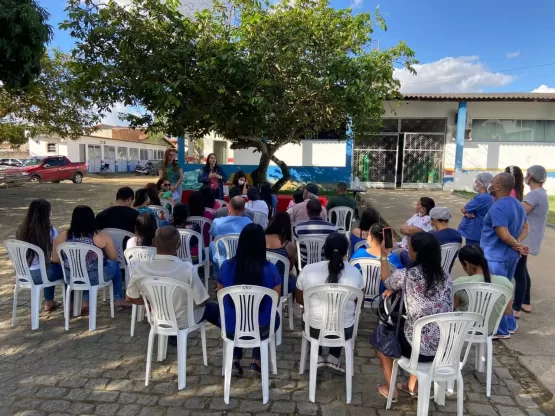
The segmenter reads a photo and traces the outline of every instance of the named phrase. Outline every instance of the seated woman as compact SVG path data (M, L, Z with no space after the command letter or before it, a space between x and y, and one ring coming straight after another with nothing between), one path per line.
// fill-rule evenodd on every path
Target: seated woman
M377 223L371 226L369 231L367 240L369 247L361 247L351 256L351 260L362 259L366 258L371 259L380 259L382 256L383 250L382 252L383 233L384 225ZM388 257L388 261L392 267L393 265L395 269L400 269L404 268L400 258L396 253L391 252Z
M59 263L63 260L67 279L70 273L68 258L60 259L56 251L57 246L65 242L76 242L86 244L100 248L103 252L103 277L105 282L112 281L113 285L115 303L120 309L128 307L123 297L122 275L118 261L118 254L112 239L107 233L101 230L97 230L95 223L95 216L93 210L88 206L81 205L76 207L73 211L70 225L68 230L59 234L53 243L52 256L53 261ZM96 253L88 252L86 260L89 279L92 285L98 285L98 259ZM88 313L88 290L83 295L82 313Z
M324 256L328 260L304 266L297 280L296 300L300 305L304 305L304 291L312 287L326 283L348 285L358 289L364 289L364 281L359 270L345 261L349 247L349 243L345 235L336 232L327 236L324 248ZM318 338L322 325L324 309L318 296L313 296L309 299L311 312L309 324L311 338ZM318 361L319 366L327 365L339 371L344 372L340 365L341 347L329 348L329 355L324 359L321 346L320 346ZM357 305L354 299L347 302L345 313L345 338L349 339L353 336L355 314ZM303 317L303 326L306 323Z
M205 208L203 195L200 192L196 191L192 192L189 198L189 216L195 216L204 217L211 220L214 220L215 216L214 214L206 210ZM210 228L209 224L204 224L202 232L204 240L205 247L208 247L210 243Z
M468 276L456 279L454 283L492 283L506 288L513 292L513 283L505 277L490 274L489 268L482 249L478 245L467 246L460 249L458 257L461 264ZM489 318L488 325L489 334L495 334L496 328L499 318L503 315L509 315L512 307L511 300L503 310L503 306L506 301L502 295L497 301ZM455 293L453 306L455 311L468 311L469 298L466 291L460 291Z
M135 194L135 198L133 204L133 208L137 209L138 213L151 213L155 215L158 220L159 226L164 226L169 224L169 218L166 218L166 213L162 210L158 210L150 208L150 205L156 205L151 201L150 196L153 191L146 188L142 188L137 190ZM155 200L155 202L161 202L156 200Z
M154 205L161 206L160 197L159 199L158 193L157 184L153 183L148 183L145 187L145 189L147 189L150 201L150 205Z
M268 217L270 220L273 216L277 207L277 196L272 193L272 187L269 182L264 182L261 186L259 195L259 199L265 202L268 208ZM274 202L276 203L274 207ZM274 200L275 195L275 202Z
M189 213L189 209L187 205L183 204L177 204L174 209L174 212L172 224L175 228L180 229L187 229L202 234L199 224L189 221L188 222ZM192 259L194 264L198 263L198 250L199 250L197 238L193 236L190 241L191 249L191 253Z
M261 226L256 224L247 224L240 234L236 255L223 263L218 274L216 290L235 285L254 285L272 289L281 295L281 279L275 265L266 260L266 256L264 232ZM267 339L269 335L271 307L271 299L265 297L260 304L259 315L260 335L262 339ZM236 322L235 306L230 298L226 296L224 303L226 329L228 338L233 339ZM235 375L243 375L243 370L240 363L243 353L242 348L235 348L233 355L233 361L232 370ZM256 347L253 351L253 361L250 367L251 371L261 374L260 349ZM276 313L275 331L279 328L279 314Z
M303 202L304 198L303 199L304 187L300 187L292 194L292 199L289 203L287 207L287 211L291 208L296 204Z
M258 190L256 187L253 186L248 189L247 193L248 201L245 205L245 210L253 212L260 212L264 214L269 217L269 208L266 202L262 200L260 200ZM259 224L265 229L267 225L267 221L266 223Z
M289 259L290 264L288 282L283 282L283 277L285 273L285 265L281 262L277 262L276 264L279 274L282 279L282 286L288 283L288 293L292 293L294 298L296 286L296 279L290 273L296 263L296 247L291 241L292 237L291 233L291 223L289 215L285 212L280 212L273 217L265 231L266 245L266 251L275 253L283 256Z
M484 221L485 217L492 205L495 199L487 190L493 179L493 175L487 172L484 172L477 175L474 180L473 189L477 194L474 198L467 203L461 210L464 215L459 225L458 230L462 236L466 238L466 245L479 245Z
M26 214L16 233L16 239L38 246L43 251L46 264L46 272L48 281L52 282L63 279L63 274L60 264L52 263L53 242L58 236L57 230L52 226L50 221L51 215L51 205L47 200L41 199L31 201ZM39 259L38 255L31 250L27 251L27 260L32 278L35 284L43 284L40 268ZM45 308L47 312L55 311L60 305L54 300L55 286L44 288Z
M433 199L428 197L422 197L417 202L415 208L416 213L400 228L400 232L405 236L399 244L399 247L405 250L408 250L408 237L419 232L428 232L433 231L433 227L431 223L431 219L429 215L430 211L435 207L435 203Z
M217 210L217 209L221 208L221 206L215 199L213 193L209 187L202 187L199 191L202 196L204 205L205 209L206 208Z
M351 248L350 252L355 254L355 245L362 241L367 241L370 235L369 231L371 226L375 224L380 223L380 215L378 211L373 208L367 208L362 212L359 223L359 226L351 230L350 239Z
M156 219L152 212L143 212L138 215L135 224L135 237L129 238L126 245L126 249L139 246L152 247L156 231L158 227Z
M244 171L240 170L239 169L234 175L232 184L240 189L241 193L241 195L247 195L247 191L249 187L248 180Z
M452 311L452 299L453 283L451 277L443 271L441 263L441 250L439 242L433 235L424 232L414 233L409 241L409 255L413 265L409 269L399 270L390 275L389 262L385 257L381 257L381 278L385 282L386 290L382 296L390 296L397 291L402 290L406 319L400 332L400 343L402 356L411 358L414 325L419 318ZM423 328L420 349L419 362L430 362L434 360L439 341L439 328L434 323ZM387 398L389 391L393 362L393 358L389 357L378 351L377 355L380 361L386 384L378 385L378 392ZM398 383L394 392L394 398L396 402L398 394L397 388L413 396L417 391L417 378L411 374L408 383ZM389 251L382 246L382 252L387 255Z

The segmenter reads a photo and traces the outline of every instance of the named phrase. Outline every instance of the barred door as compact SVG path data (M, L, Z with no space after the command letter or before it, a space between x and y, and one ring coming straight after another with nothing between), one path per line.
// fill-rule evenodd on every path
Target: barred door
M441 188L443 183L443 162L444 156L445 134L441 133L404 133L402 185L403 188Z
M353 178L358 177L362 185L366 187L380 187L395 188L397 169L398 145L398 134L392 133L393 134L358 135L355 137L353 149Z

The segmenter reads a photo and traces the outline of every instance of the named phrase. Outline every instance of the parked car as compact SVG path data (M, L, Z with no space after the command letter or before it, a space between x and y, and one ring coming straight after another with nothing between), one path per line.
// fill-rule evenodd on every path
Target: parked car
M0 159L0 165L5 166L10 166L17 167L22 166L23 162L21 159L13 158L4 158Z
M0 170L0 185L9 185L7 186L19 185L30 181L31 177L27 172L21 171L17 171L5 169Z
M57 183L63 180L70 180L76 183L81 183L87 171L86 163L83 162L73 163L65 156L51 156L49 157L35 157L26 160L21 167L16 167L2 171L3 176L5 174L13 175L18 172L24 175L26 173L29 177L30 182L38 183L45 182L52 182Z

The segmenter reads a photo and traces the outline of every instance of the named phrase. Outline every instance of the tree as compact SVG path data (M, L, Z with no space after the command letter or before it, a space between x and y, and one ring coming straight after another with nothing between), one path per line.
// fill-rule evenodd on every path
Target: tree
M46 51L46 45L52 38L52 28L46 23L50 15L34 0L0 0L0 50L0 79L4 84L4 88L22 88L27 86L40 74L41 60Z
M38 78L26 88L16 90L0 88L0 140L10 143L14 147L26 143L28 137L33 137L39 134L54 134L64 138L76 139L93 131L101 116L91 101L84 97L73 84L75 77L72 69L70 57L55 49L51 56L44 54L41 63L42 70Z
M357 133L377 130L383 112L383 101L399 97L399 82L393 78L394 64L400 64L412 70L414 53L402 42L392 48L377 50L371 48L372 19L369 13L352 14L350 9L337 10L330 7L327 0L286 0L274 5L253 0L236 0L225 5L216 1L212 10L205 10L193 19L181 15L177 9L179 1L132 0L130 7L122 7L112 0L99 9L92 0L69 0L68 21L63 24L78 41L73 55L81 71L83 91L94 100L110 105L117 101L145 107L148 115L140 117L127 116L133 125L161 128L156 122L162 115L167 124L163 128L170 134L199 138L211 131L232 142L232 148L253 148L262 155L256 172L259 181L265 181L268 166L271 160L281 168L284 177L274 185L275 190L289 179L287 165L276 157L277 150L286 144L316 137L323 132L338 131L338 138L345 138L347 129ZM385 27L383 20L376 12L376 20Z

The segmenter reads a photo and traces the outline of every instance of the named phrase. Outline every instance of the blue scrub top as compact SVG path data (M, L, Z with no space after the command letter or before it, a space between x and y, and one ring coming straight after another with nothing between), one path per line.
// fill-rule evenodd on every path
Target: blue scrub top
M469 213L475 214L475 218L468 218L464 216L459 226L458 230L460 234L469 240L479 241L480 240L485 217L494 202L494 197L487 193L483 193L477 195L465 205L465 210Z

